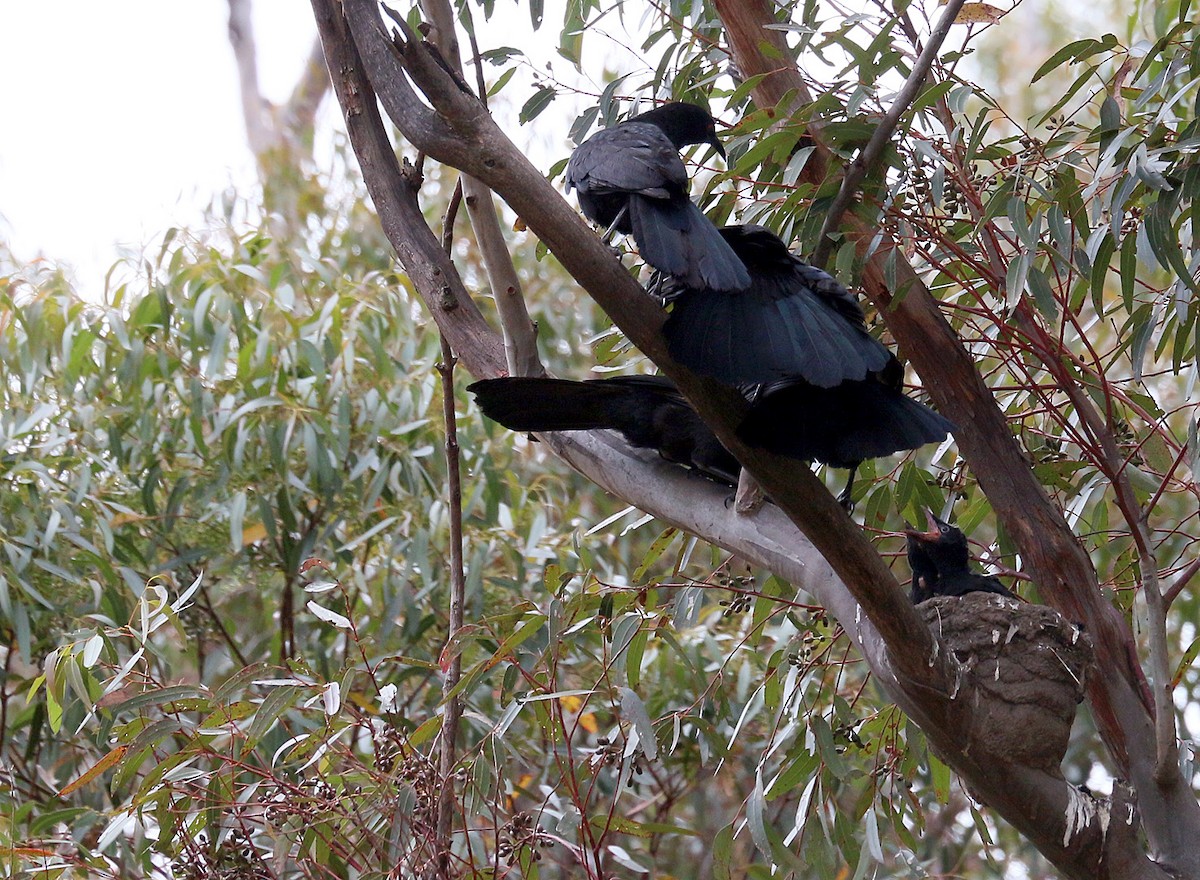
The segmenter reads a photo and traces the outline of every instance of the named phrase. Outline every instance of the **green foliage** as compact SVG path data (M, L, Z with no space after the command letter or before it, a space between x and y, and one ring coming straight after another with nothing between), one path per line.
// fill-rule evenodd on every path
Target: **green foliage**
M481 420L465 398L457 401L464 473L468 627L447 643L448 530L436 336L377 244L330 219L359 210L310 190L303 201L316 206L300 238L278 239L264 229L228 231L203 240L172 230L151 261L129 267L105 304L84 303L54 271L7 262L2 345L7 446L3 519L8 650L4 748L12 782L3 833L9 865L69 876L142 876L168 860L184 876L239 876L287 861L298 872L384 876L398 863L417 869L434 857L432 810L441 785L429 761L441 722L441 673L456 656L463 664L464 745L456 777L467 829L455 856L482 873L498 858L533 875L539 858L632 865L691 864L739 811L738 785L713 803L707 774L763 779L762 811L796 812L796 832L813 823L808 849L854 839L854 817L826 809L883 758L915 776L896 726L854 706L864 671L847 662L846 641L818 609L798 604L790 587L761 573L730 572L724 555L585 491L578 477L552 474L535 446ZM534 267L514 241L549 359L577 363L615 340L545 262ZM813 711L829 719L815 740L801 721ZM466 278L482 277L465 240L460 247ZM890 783L878 796L907 816ZM784 851L773 821L766 837L769 851ZM729 857L753 860L739 839Z
M1126 478L1149 515L1158 566L1166 583L1193 558L1194 484L1198 323L1195 232L1198 53L1190 5L1167 0L1137 4L1123 32L1119 18L1106 28L1028 3L994 29L957 28L927 87L902 118L902 126L854 210L888 232L945 306L944 311L971 351L1044 486L1065 512L1115 601L1139 631L1145 616L1129 525L1116 500L1115 480ZM730 165L724 173L696 173L694 188L712 218L764 223L810 254L840 180L840 170L872 136L927 28L916 6L850 16L812 3L785 4L777 16L803 71L814 80L814 100L787 117L749 102L756 80L730 78L712 5L671 3L636 32L645 62L613 71L570 129L574 141L617 119L615 100L652 94L709 103L723 120L738 120L726 136ZM892 781L914 782L915 815L893 807L871 786L838 773L823 734L837 698L806 708L805 753L778 778L796 782L783 791L767 774L742 783L744 828L716 837L716 875L754 874L730 852L749 837L760 863L796 871L788 851L802 853L809 875L866 874L877 847L906 864L972 876L1003 873L988 849L995 844L1037 870L1038 860L1009 829L989 827L974 809L977 828L940 829L937 857L912 838L923 808L938 801L969 815L943 767L925 756L919 736L900 740ZM953 499L958 522L979 542L989 563L1019 569L1014 546L995 525L988 500L951 448L877 465L860 485L859 511L866 526L887 531ZM1192 682L1195 599L1183 591L1170 627L1181 683ZM611 36L611 9L583 5L572 10L562 49L582 31L600 45ZM834 165L822 180L806 176L813 153L804 136L814 122L833 151ZM1096 766L1095 737L1083 732L1070 756L1069 776L1082 782ZM772 815L764 805L798 796L807 815L820 817L822 833L793 829L791 805ZM845 280L862 269L854 245L843 243L832 264ZM1059 38L1034 59L1027 43L1033 30ZM827 771L856 795L831 792ZM976 83L980 68L993 74L987 87Z

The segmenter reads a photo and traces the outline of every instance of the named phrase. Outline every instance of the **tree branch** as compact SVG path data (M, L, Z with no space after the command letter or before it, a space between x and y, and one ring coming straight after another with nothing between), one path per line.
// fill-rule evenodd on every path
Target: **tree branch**
M324 63L323 52L319 38L315 38L301 75L283 108L282 117L285 122L284 129L294 139L298 139L305 133L310 135L314 128L316 115L320 105L331 84L330 78Z
M463 563L462 505L459 452L455 414L454 371L456 360L445 335L441 335L442 360L438 367L442 384L444 425L446 432L445 448L448 471L447 487L449 498L450 548L450 601L446 645L450 646L456 642L463 625L465 597L465 577ZM438 760L438 777L441 785L436 814L437 857L440 877L450 878L451 835L456 804L454 771L456 760L456 743L462 711L462 698L454 692L461 678L461 652L455 652L443 680L443 718L439 737Z
M1169 607L1200 570L1200 557L1196 557L1190 562L1176 578L1172 584L1166 591L1164 595L1165 606Z
M812 261L818 267L826 266L833 244L832 235L868 173L876 169L883 152L905 113L917 97L940 50L965 0L949 0L914 64L909 76L867 143L846 170L838 193L828 211L817 240L817 245Z
M248 139L252 151L259 157L277 144L274 129L270 122L270 105L262 95L259 85L257 71L257 55L252 22L252 0L228 0L229 10L228 33L237 68L243 114Z
M1093 403L1046 345L1048 341L1025 306L1019 306L1024 325L1030 330L1038 348L1043 350L1043 360L1067 395L1092 443L1099 449L1101 469L1112 485L1118 506L1130 530L1137 553L1143 599L1146 604L1148 618L1146 632L1153 685L1151 698L1154 710L1156 761L1154 776L1159 785L1169 785L1179 779L1177 743L1166 628L1166 608L1157 573L1157 558L1146 520L1130 481L1125 462L1118 449L1111 429Z
M520 282L500 226L491 190L469 174L463 181L463 192L470 220L489 280L503 335L508 373L514 376L535 376L545 374L536 348L536 329L528 313ZM432 41L452 69L462 75L463 71L453 11L448 0L420 0L421 9L432 25ZM486 92L480 91L479 98L486 103Z
M262 95L257 70L257 55L252 16L252 0L228 0L229 11L228 32L238 73L240 94L247 137L251 150L260 161L272 152L285 149L307 156L311 153L312 133L318 108L330 85L319 38L315 40L303 70L287 102L282 107L274 105Z

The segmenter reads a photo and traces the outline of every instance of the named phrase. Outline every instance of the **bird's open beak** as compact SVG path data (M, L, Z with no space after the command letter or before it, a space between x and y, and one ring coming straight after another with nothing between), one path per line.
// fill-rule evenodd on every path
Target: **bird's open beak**
M939 540L941 535L940 528L941 522L933 513L931 509L926 509L925 512L929 531L925 532L921 532L914 529L906 529L905 534L918 540L924 542L935 542Z

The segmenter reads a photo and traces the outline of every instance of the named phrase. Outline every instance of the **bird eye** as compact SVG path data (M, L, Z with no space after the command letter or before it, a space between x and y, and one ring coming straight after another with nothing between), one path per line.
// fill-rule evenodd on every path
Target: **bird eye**
M939 525L939 529L942 534L948 534L949 530L949 526L944 524L940 526Z

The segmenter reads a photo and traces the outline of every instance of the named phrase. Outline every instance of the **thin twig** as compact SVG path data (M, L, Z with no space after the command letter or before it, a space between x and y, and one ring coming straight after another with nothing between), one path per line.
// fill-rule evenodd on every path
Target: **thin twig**
M1188 585L1200 569L1200 556L1191 561L1177 577L1173 583L1164 593L1164 604L1168 608L1178 596Z
M471 29L468 34L476 76L476 84L478 96L483 105L488 107L488 92L485 79L482 58L472 24ZM469 5L464 5L464 10L467 16L471 15Z
M452 650L463 624L465 596L465 580L463 560L462 509L460 463L456 424L454 386L454 370L456 359L446 335L441 334L441 362L436 366L441 377L443 400L443 415L446 433L445 447L448 474L450 545L450 591L449 618L446 645L453 657L445 673L442 690L444 703L443 720L439 738L438 770L441 786L437 809L436 832L439 878L450 878L451 833L456 803L456 790L452 779L456 760L456 743L462 708L461 696L452 693L461 679L461 654ZM463 188L461 177L455 187L444 221L442 243L448 255L453 241L453 227L461 200Z
M200 594L203 600L203 606L213 623L220 632L223 639L240 666L245 667L249 665L246 659L238 647L232 635L217 612L215 608L206 586L202 584L199 589Z
M12 660L17 651L15 632L10 630L6 634L6 651L4 663L3 675L0 679L0 759L3 759L7 731L8 709L8 684L11 673Z
M942 15L918 57L908 78L865 147L846 170L840 190L826 215L812 262L819 267L826 264L833 246L832 235L867 173L874 168L903 116L917 96L924 84L929 71L965 0L949 0Z

